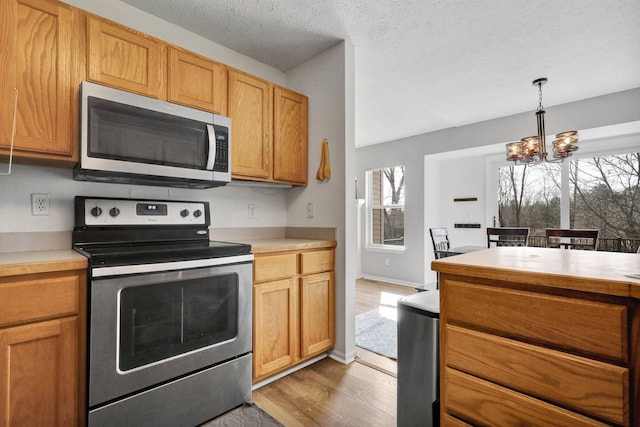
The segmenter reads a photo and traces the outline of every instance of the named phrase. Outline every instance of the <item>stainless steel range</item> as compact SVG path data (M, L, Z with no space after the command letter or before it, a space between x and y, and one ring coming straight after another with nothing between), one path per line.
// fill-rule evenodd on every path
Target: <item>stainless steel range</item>
M75 197L76 222L73 234L73 248L89 258L88 286L88 427L121 425L142 426L196 426L251 399L252 299L252 256L249 245L209 241L210 210L207 202L189 202Z

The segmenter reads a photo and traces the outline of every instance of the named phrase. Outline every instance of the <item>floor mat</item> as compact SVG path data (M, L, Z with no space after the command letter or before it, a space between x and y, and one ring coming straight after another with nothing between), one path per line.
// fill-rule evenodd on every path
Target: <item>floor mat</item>
M356 316L356 345L371 351L393 359L397 359L397 324L396 320L381 315L378 309L376 309Z
M273 427L284 427L281 423L276 420L263 410L254 404L245 404L220 416L208 422L201 425L200 427L235 427L250 426Z

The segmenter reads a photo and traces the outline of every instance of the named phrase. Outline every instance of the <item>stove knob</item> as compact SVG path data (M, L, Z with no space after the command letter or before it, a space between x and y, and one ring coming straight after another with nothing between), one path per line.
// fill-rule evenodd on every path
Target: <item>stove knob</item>
M193 215L197 218L201 216L202 214L202 212L198 209L194 211Z
M110 209L109 214L113 217L117 217L120 213L120 212L119 208L115 207L114 207Z
M188 216L189 215L189 211L186 209L182 209L180 213L181 217L183 217L183 218Z
M92 216L97 217L98 217L102 214L102 210L100 207L96 206L92 208L90 212Z

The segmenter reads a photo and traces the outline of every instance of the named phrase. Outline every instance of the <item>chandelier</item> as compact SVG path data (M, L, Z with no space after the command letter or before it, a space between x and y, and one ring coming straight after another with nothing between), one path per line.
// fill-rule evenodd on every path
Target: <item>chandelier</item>
M542 85L547 84L547 78L538 78L532 82L533 86L538 86L539 96L539 104L536 112L537 130L537 135L524 138L519 141L513 142L506 144L506 155L507 160L513 161L517 164L535 164L543 162L561 162L567 157L571 156L572 152L577 150L578 138L577 131L569 131L556 134L556 138L553 142L553 153L552 158L547 158L548 154L546 148L544 116L545 112L542 105Z

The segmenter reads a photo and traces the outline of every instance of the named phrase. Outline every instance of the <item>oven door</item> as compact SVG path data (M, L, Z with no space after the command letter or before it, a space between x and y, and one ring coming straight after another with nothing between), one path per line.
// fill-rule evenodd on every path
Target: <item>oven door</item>
M94 406L222 362L250 352L252 345L252 255L171 263L137 265L118 267L119 276L102 276L101 268L93 268L90 289L89 356L89 407ZM207 264L223 262L227 264L197 267L198 263ZM244 262L228 264L231 259L244 259ZM182 264L190 268L179 269ZM146 273L131 274L141 270Z

